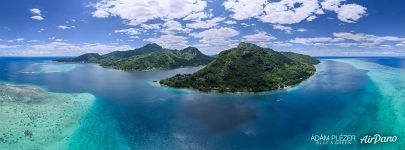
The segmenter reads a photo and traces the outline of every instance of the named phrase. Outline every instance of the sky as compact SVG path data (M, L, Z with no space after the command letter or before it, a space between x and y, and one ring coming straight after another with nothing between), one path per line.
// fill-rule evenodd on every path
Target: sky
M129 50L140 47L149 43L156 43L166 48L181 49L189 46L196 47L206 54L213 55L236 46L241 42L248 42L279 51L291 51L316 56L405 56L405 13L403 0L56 0L2 0L0 7L0 56L75 56L85 53L98 53L103 54L113 51Z

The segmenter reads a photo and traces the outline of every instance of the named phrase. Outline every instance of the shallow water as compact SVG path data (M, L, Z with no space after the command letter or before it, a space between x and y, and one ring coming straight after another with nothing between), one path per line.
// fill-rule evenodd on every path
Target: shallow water
M193 73L202 67L183 68L165 71L139 72L128 72L108 69L92 64L64 64L48 62L53 58L0 58L0 80L15 84L29 84L41 87L51 92L64 93L90 93L96 96L96 100L89 111L84 115L84 121L77 127L69 140L56 144L61 149L221 149L322 149L326 148L335 149L350 149L363 148L380 149L384 148L389 149L404 148L403 136L404 132L404 103L402 97L405 87L404 67L397 64L403 64L405 59L399 58L391 58L389 63L380 63L386 61L375 58L337 59L323 59L321 64L317 66L318 71L313 77L291 90L249 95L221 94L211 94L156 86L153 81L169 77L179 73ZM310 141L311 136L315 134L351 134L356 135L356 141L349 145L318 145ZM377 134L397 135L400 142L371 145L359 144L359 139L366 134ZM58 70L31 74L23 73L23 70L32 65L45 63L49 65L41 70ZM75 65L74 69L64 69L64 65Z
M16 85L4 83L0 83L0 149L58 149L65 141L69 140L71 136L80 125L85 118L93 104L95 96L88 94L70 94L50 93L38 87L23 85Z

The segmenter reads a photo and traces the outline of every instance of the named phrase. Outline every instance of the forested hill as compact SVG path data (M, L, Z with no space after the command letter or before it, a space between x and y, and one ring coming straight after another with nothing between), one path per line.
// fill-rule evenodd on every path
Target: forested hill
M204 68L193 74L179 74L173 77L159 81L161 84L173 87L182 88L189 88L204 91L233 92L254 92L269 91L278 89L297 84L308 78L316 72L314 65L319 63L319 61L309 56L305 55L288 52L278 52L268 48L263 48L253 44L247 43L240 43L237 47L224 51L219 54L218 58L210 63Z

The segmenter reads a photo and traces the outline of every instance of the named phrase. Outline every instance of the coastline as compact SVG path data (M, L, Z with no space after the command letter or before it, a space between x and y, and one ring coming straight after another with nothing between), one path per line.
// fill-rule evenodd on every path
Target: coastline
M164 85L159 83L160 80L157 80L149 82L152 86L156 86L178 91L188 93L210 94L212 94L224 96L244 96L263 95L268 95L285 92L290 92L298 90L303 84L305 84L313 79L319 71L319 67L316 66L320 66L318 65L322 63L322 60L319 64L315 65L316 70L315 73L306 79L297 84L288 86L274 90L270 91L256 92L220 92L212 91L208 92L202 91L196 89L190 88L177 88Z

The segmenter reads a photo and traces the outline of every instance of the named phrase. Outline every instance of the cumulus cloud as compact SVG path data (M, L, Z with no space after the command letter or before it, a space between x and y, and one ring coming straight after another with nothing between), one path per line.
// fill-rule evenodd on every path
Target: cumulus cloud
M33 8L29 10L33 15L34 16L31 16L32 19L41 21L42 20L44 19L41 14L41 10L37 8Z
M162 47L174 49L182 49L188 46L187 42L186 37L173 35L163 35L157 38L150 38L143 40L149 42L156 43L162 46Z
M339 8L342 2L346 1L344 0L325 0L321 2L321 5L323 9L330 11L337 11Z
M207 2L203 0L146 0L102 0L91 6L95 8L92 16L100 18L105 18L113 16L117 16L125 20L128 24L133 25L138 25L146 22L150 20L158 19L167 20L179 19L184 18L193 14L198 14L204 12L205 7L206 9ZM199 18L197 17L189 17L192 18Z
M338 19L344 22L349 23L354 23L366 14L367 8L357 4L342 4L347 0L323 0L325 1L321 2L321 5L323 9L336 12L338 15Z
M217 26L221 21L225 20L225 18L220 17L216 17L209 20L205 20L205 21L198 20L192 23L186 24L186 27L194 29L202 28L205 29Z
M217 46L229 45L237 41L233 40L232 39L232 38L239 35L240 33L237 31L231 28L225 27L221 27L223 28L215 28L209 29L198 33L194 33L190 35L196 38L201 38L201 40L199 40L201 43L206 44Z
M242 20L247 19L253 17L259 16L263 14L263 6L268 3L267 0L226 0L223 4L225 8L226 9L232 12L233 12L232 17L233 18L237 20Z
M234 29L226 27L223 27L219 28L213 28L200 32L189 34L193 37L200 39L198 44L192 45L198 48L203 52L207 54L215 54L223 50L230 49L228 48L234 47L238 44L238 40L234 40L233 38L234 38L240 34L239 32Z
M336 11L338 14L338 19L344 22L350 23L354 23L366 14L366 10L368 10L364 7L356 4L346 4L348 5L343 5Z
M338 19L344 22L349 23L353 23L363 17L366 13L366 8L360 5L356 4L343 4L344 0L283 0L274 2L266 0L226 0L223 5L224 5L225 9L232 12L232 16L231 17L238 20L242 20L252 18L257 18L263 22L277 24L295 24L304 21L311 21L317 18L317 16L325 14L324 10L325 11L330 11L334 12L338 14Z
M172 20L168 20L170 21L166 21L163 25L164 29L160 32L167 34L173 34L184 33L188 33L192 30L191 29L184 27L180 22Z
M268 3L264 8L264 12L266 12L259 18L264 22L266 22L278 24L294 24L303 21L313 14L314 16L316 11L317 12L320 7L317 0L282 0L279 2Z

